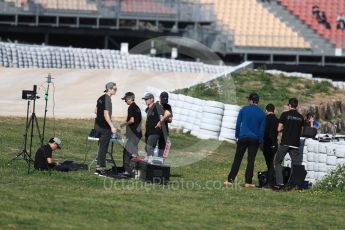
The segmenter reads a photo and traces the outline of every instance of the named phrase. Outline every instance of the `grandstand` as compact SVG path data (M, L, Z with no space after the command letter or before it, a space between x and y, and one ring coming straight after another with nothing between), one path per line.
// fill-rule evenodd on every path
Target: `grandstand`
M34 43L59 46L71 46L83 48L94 48L119 49L122 42L128 42L130 48L149 38L165 35L175 35L191 38L200 42L209 47L221 56L226 63L240 63L244 61L253 61L257 66L262 64L277 68L283 65L288 66L299 66L303 69L311 67L345 68L345 31L337 30L334 24L338 14L343 12L344 6L344 0L333 0L328 4L321 0L308 0L304 1L288 0L281 0L266 2L258 0L123 0L29 0L0 0L0 37L25 43ZM321 9L325 11L332 25L332 29L326 29L315 21L311 14L311 7L317 3Z
M234 35L234 45L237 47L266 47L300 49L311 49L310 45L304 38L300 36L289 27L277 18L255 0L234 1L232 0L200 0L203 2L213 2L215 13L217 16L217 21L221 24L222 28L232 31Z
M302 1L288 0L281 0L280 3L285 7L293 14L315 31L315 32L324 37L333 45L337 47L345 49L345 30L338 30L336 26L337 22L336 18L345 11L345 0L330 0L326 1L318 0L306 0ZM312 6L318 6L321 10L325 12L329 21L331 25L330 29L324 28L326 27L319 23L312 14Z

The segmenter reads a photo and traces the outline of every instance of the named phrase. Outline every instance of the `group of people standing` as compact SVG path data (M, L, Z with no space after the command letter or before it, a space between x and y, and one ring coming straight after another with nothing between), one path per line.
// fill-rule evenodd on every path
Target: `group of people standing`
M300 139L304 126L319 127L313 114L307 114L307 120L297 111L298 101L295 97L288 100L288 111L283 112L278 120L275 114L275 106L271 104L266 105L266 114L258 107L259 101L259 95L256 93L252 93L247 97L249 105L243 107L239 112L237 119L235 136L237 141L237 146L233 162L227 180L223 183L226 187L231 186L234 182L238 173L244 154L248 149L248 157L245 175L245 182L244 186L247 188L255 187L252 181L256 155L259 149L263 151L268 171L268 185L274 189L279 190L284 188L283 177L283 168L281 163L288 152L292 161L292 165L300 165L302 162L299 149L300 143ZM145 100L147 116L145 138L145 149L148 156L153 156L155 151L156 146L158 146L158 156L162 157L167 144L169 132L168 125L172 120L173 115L171 106L168 103L168 93L162 91L159 101L155 102L154 96L150 93L146 93L142 99ZM99 148L97 158L96 174L103 176L107 176L106 167L106 156L110 140L112 135L118 132L111 119L112 115L112 106L111 97L117 93L116 83L110 82L105 85L104 94L98 98L95 110L96 116L94 128L99 138ZM127 92L122 98L128 106L126 122L120 125L121 128L126 126L126 133L127 141L123 153L124 175L129 174L129 164L132 157L138 156L138 144L142 137L141 123L142 119L141 110L135 102L135 95L131 92ZM61 140L56 137L51 139L47 145L39 149L36 155L35 164L35 168L40 169L47 169L48 165L55 167L59 166L58 162L53 160L51 152L61 147ZM282 132L281 143L278 145L278 134Z
M299 165L302 163L299 154L300 139L303 127L307 125L303 116L297 111L298 101L295 97L288 100L288 111L282 113L279 119L275 116L275 106L271 104L266 105L266 114L258 107L259 99L259 95L255 93L251 93L248 98L249 105L242 108L239 113L237 119L235 136L237 140L237 144L235 156L227 180L223 183L227 187L233 185L245 152L248 150L248 155L247 166L245 174L245 188L251 188L255 186L252 181L255 159L257 153L260 147L263 151L268 171L268 186L276 190L284 189L283 176L283 171L282 162L288 152L294 165ZM278 133L282 133L281 143L278 146Z
M153 156L156 146L158 146L158 156L162 157L166 146L168 138L168 125L172 120L172 111L171 107L168 103L168 92L162 92L159 101L155 103L154 95L150 93L146 93L142 99L145 100L147 116L145 138L145 149L148 156ZM99 148L97 158L96 174L102 176L106 176L106 155L110 140L112 134L116 134L118 131L111 120L112 110L111 96L115 95L117 90L116 83L110 82L106 84L104 94L98 98L95 111L96 115L95 124L95 130L99 136ZM138 145L142 137L141 123L142 121L141 110L135 102L135 94L131 92L127 92L122 99L128 104L127 117L126 122L120 125L121 128L126 126L126 133L127 141L123 153L124 175L129 175L129 164L132 157L138 156Z

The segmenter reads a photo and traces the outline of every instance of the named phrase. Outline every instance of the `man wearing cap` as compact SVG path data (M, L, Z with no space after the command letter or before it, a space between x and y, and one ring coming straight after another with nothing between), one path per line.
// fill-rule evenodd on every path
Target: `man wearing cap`
M239 113L237 119L235 136L237 140L237 144L236 151L233 163L230 172L228 176L228 180L224 182L224 186L229 186L233 184L235 179L237 175L245 152L248 148L248 157L246 170L245 177L245 188L251 188L256 186L252 182L255 158L260 144L263 144L265 127L265 122L266 116L264 112L258 107L259 97L257 93L251 93L248 98L249 105L242 108Z
M140 108L136 105L135 101L135 97L134 93L128 91L122 99L126 102L129 107L128 108L127 118L125 123L121 124L121 127L126 127L126 134L127 140L126 145L123 152L123 164L125 172L124 173L125 175L129 175L129 166L130 160L133 156L137 156L138 154L138 145L140 140L142 136L141 127L141 121L142 119L141 112Z
M117 90L116 84L114 82L110 82L105 85L105 94L98 98L96 107L95 111L96 115L95 124L94 128L98 134L99 138L99 148L97 158L97 167L95 173L101 176L106 176L106 155L111 136L112 133L116 133L116 129L113 124L111 119L112 115L112 107L111 96L115 95Z
M172 109L170 105L168 104L168 100L169 96L167 92L162 92L160 95L160 104L162 107L164 111L164 113L162 119L163 124L162 129L162 135L160 136L158 145L159 151L159 156L162 157L164 153L169 134L168 123L171 123L172 121Z
M37 151L35 155L34 166L35 169L44 171L45 170L54 169L58 171L65 171L60 166L59 162L53 159L52 154L52 152L58 149L61 149L61 141L58 137L54 137L50 139L46 145L40 147Z
M164 111L160 104L158 103L154 103L154 98L153 94L149 93L146 93L144 97L141 99L145 100L145 104L147 105L146 111L147 115L146 125L145 142L146 144L145 149L147 153L148 156L153 156L155 147L156 147L160 137L162 134L162 123L164 122L163 117Z

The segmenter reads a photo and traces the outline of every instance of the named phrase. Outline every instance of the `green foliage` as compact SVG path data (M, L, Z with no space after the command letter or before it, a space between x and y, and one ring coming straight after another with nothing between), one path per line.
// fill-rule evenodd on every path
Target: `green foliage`
M316 184L316 188L320 190L332 191L337 190L341 191L345 191L345 165L341 165L343 166L339 166L319 182Z
M273 103L278 108L278 112L281 112L287 103L289 98L294 97L298 98L301 103L310 101L314 96L322 94L330 94L336 91L336 90L329 82L325 81L320 82L308 80L296 77L274 76L265 72L264 70L246 70L226 77L213 80L212 82L205 84L199 84L187 89L178 90L175 92L203 99L220 101L226 103L232 104L247 105L247 96L252 92L257 92L260 97L260 101L259 105L263 110L267 103Z

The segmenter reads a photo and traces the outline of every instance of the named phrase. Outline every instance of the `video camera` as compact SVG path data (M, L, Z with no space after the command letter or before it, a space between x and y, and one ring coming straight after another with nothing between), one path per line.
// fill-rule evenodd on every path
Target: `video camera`
M34 85L33 88L33 90L23 90L22 93L22 99L27 100L32 100L39 99L39 97L37 95L37 85Z

